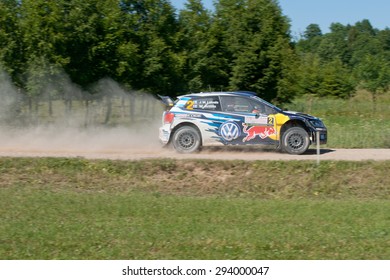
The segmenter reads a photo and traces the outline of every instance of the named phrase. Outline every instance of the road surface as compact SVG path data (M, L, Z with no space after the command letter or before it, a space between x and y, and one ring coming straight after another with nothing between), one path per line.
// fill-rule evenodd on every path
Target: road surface
M370 160L377 161L390 160L390 149L334 149L324 148L320 150L320 154L313 148L303 155L291 155L278 152L272 149L244 148L225 147L221 148L207 148L198 153L192 154L179 154L172 150L167 148L155 147L142 148L138 147L134 148L112 149L108 148L96 149L73 149L68 147L64 149L59 148L55 149L50 148L46 149L42 148L38 149L18 148L0 148L0 157L63 157L72 158L79 157L89 159L133 160L137 160L157 158L186 159L203 159L226 160L321 160L336 160L357 161Z
M272 147L265 148L260 146L228 146L203 148L201 152L193 154L180 154L171 149L162 147L158 141L156 125L147 129L135 130L120 127L111 129L99 128L86 130L57 128L34 128L27 130L0 130L0 157L80 157L90 159L138 160L156 158L191 159L249 160L346 160L351 161L374 160L390 160L390 149L335 149L323 147L318 156L314 144L304 155L291 155L278 152Z

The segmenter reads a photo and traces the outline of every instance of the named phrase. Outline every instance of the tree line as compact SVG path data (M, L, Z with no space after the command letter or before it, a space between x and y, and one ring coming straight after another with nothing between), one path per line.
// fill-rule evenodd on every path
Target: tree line
M334 96L343 98L347 98L351 96L355 93L357 88L362 88L371 93L374 103L378 94L387 92L390 84L390 29L379 30L373 27L368 20L362 20L353 25L343 25L339 23L335 23L331 24L329 33L323 34L320 28L317 24L310 24L306 29L302 37L295 45L296 52L300 57L300 64L297 72L298 76L298 92L305 94L314 94L318 96Z
M298 94L312 94L318 96L334 96L344 98L352 96L358 87L366 88L375 99L377 95L388 90L390 78L390 29L380 30L373 28L367 19L352 25L332 24L329 33L323 34L317 23L309 25L299 40L292 40L288 16L284 16L277 0L217 0L213 11L205 9L201 0L188 0L183 10L177 11L168 0L0 0L0 68L7 73L15 86L31 99L41 95L49 82L57 85L48 94L66 99L68 92L63 85L67 79L92 95L97 82L108 77L129 89L157 94L174 96L189 92L231 90L247 90L257 92L260 97L279 104L289 102Z

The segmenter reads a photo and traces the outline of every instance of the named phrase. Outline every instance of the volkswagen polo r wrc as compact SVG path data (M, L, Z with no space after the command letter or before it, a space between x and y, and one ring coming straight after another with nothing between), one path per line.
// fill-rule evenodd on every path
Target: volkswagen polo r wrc
M179 96L174 103L168 96L160 96L167 109L163 112L162 125L159 129L159 139L164 145L172 144L175 150L181 153L190 153L195 152L203 146L232 145L274 145L280 150L292 154L304 154L311 144L316 144L318 140L320 144L327 144L327 129L320 119L303 113L284 111L262 99L252 92L211 92L209 93L196 93Z

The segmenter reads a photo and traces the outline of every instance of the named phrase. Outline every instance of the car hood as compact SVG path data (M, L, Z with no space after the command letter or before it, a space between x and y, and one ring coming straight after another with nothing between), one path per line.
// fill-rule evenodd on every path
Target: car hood
M310 120L310 119L313 120L317 120L318 118L311 115L299 112L291 111L283 111L283 113L289 116L292 116L304 118Z

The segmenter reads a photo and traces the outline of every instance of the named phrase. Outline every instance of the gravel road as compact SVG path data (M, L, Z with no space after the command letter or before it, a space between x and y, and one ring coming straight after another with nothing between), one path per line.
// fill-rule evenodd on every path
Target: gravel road
M161 147L156 134L158 124L141 130L131 130L122 127L109 129L93 129L85 130L57 128L48 129L44 127L27 130L0 130L0 157L80 157L90 159L103 159L136 160L155 158L194 159L246 160L347 160L352 161L373 160L390 160L390 149L334 149L323 147L319 156L313 144L304 155L291 155L277 152L273 147L266 148L259 146L231 146L203 148L201 152L193 154L180 154L171 149Z
M310 149L306 154L300 155L290 155L277 152L271 149L261 150L253 148L246 149L230 148L212 148L204 149L200 152L195 154L179 154L172 150L165 148L158 147L138 148L110 149L89 149L85 150L75 149L66 148L68 149L20 149L0 148L0 157L66 157L70 158L79 157L89 159L135 160L158 158L187 159L243 160L331 160L340 160L355 161L372 160L377 161L390 160L390 149L322 149L319 156L315 149Z

